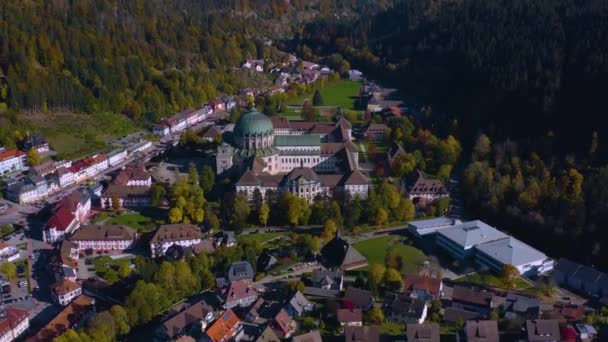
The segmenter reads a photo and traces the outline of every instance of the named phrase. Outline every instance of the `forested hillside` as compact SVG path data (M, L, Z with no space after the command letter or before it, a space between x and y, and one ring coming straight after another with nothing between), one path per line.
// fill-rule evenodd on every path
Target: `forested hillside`
M392 9L375 16L363 16L355 22L327 20L309 24L301 36L300 44L323 49L327 54L338 51L358 67L393 82L406 92L453 114L457 113L461 125L472 139L481 129L499 138L527 138L541 136L552 130L564 150L578 152L588 149L593 130L599 130L600 138L608 134L603 96L608 83L608 2L599 0L580 2L569 0L469 0L463 1L441 0L402 0Z
M106 111L122 113L135 120L148 119L154 122L160 117L184 108L199 105L221 93L232 94L237 91L239 76L231 69L240 65L247 57L264 58L276 56L278 50L263 43L266 37L288 37L304 23L318 17L334 15L345 16L372 8L373 3L330 0L311 1L213 0L52 0L29 0L25 1L3 1L0 5L0 114L4 125L0 125L0 143L10 144L12 133L8 127L17 123L20 117L6 110L63 111L91 112Z
M566 256L607 268L608 263L603 245L607 244L608 204L608 149L602 141L608 137L608 123L604 98L608 83L608 2L599 0L581 2L570 0L444 0L401 0L391 10L349 21L320 20L309 24L294 44L327 54L338 53L375 78L388 82L433 108L429 120L439 132L456 134L472 158L464 173L463 181L466 204L472 217L479 217L506 230L556 256Z

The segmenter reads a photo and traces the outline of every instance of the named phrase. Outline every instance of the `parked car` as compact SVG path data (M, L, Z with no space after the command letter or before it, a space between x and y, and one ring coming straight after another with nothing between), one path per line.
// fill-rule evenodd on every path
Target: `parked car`
M19 280L18 286L21 288L26 287L28 285L28 281L26 280L21 280L20 282Z

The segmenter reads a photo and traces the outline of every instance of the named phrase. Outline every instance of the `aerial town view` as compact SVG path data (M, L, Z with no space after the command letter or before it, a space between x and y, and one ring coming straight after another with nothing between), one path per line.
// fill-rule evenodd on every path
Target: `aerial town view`
M5 1L0 8L0 340L37 342L150 341L256 342L385 341L424 342L579 342L608 341L608 247L608 149L602 141L608 134L604 98L608 85L608 11L605 1L393 0L228 0L59 0L55 1Z

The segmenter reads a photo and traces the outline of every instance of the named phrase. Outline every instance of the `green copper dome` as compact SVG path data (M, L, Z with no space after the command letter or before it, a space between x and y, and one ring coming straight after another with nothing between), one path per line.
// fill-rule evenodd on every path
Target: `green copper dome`
M271 120L267 116L253 108L252 108L250 112L243 114L238 120L235 125L234 131L234 135L237 139L248 136L269 134L273 133L274 128Z

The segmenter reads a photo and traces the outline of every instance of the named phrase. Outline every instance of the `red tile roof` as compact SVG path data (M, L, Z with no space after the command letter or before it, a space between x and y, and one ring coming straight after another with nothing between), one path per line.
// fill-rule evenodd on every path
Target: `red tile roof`
M277 315L275 317L275 326L282 332L283 336L286 336L293 332L294 328L293 321L291 318L284 309L281 309Z
M230 339L237 331L240 325L240 321L236 315L231 309L227 309L213 324L209 329L207 329L206 333L210 340L214 342L226 341Z
M60 231L65 231L70 225L74 221L75 217L68 209L66 206L61 206L55 213L47 223L46 228L49 229L54 228Z
M82 287L79 284L70 280L63 278L58 281L50 286L51 292L55 293L57 295L64 295L72 292Z
M90 313L95 302L94 299L85 295L81 295L66 307L52 320L34 336L27 339L26 341L32 342L37 341L51 341L56 337L64 333Z
M361 322L362 320L362 311L359 309L339 309L337 312L337 318L339 322L347 323L354 322Z
M26 311L11 307L7 307L6 310L6 317L0 320L0 336L5 336L9 331L13 329L20 324L23 320L28 318L28 312Z
M251 281L247 279L240 280L231 282L231 283L226 295L227 301L234 301L249 297L249 296L256 295L258 291L254 287Z
M438 298L440 294L441 283L441 279L433 278L425 275L421 276L415 275L408 275L404 280L404 285L403 289L410 292L416 290L425 291L433 297Z
M2 161L14 158L22 157L26 155L25 153L16 149L8 148L0 152L0 161Z

